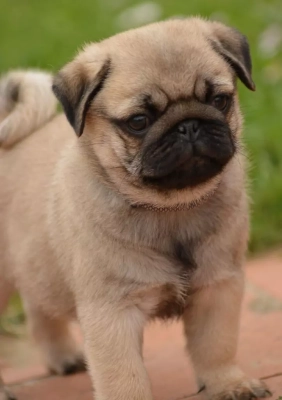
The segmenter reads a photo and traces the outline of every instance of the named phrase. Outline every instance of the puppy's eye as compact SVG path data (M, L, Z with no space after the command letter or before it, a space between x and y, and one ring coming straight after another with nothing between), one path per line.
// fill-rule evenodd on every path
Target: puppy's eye
M228 95L224 94L220 95L218 95L213 98L211 102L211 105L218 109L218 110L223 112L227 110L230 104L230 99L232 98Z
M141 115L135 115L128 119L127 124L128 129L133 133L140 134L144 133L148 128L150 124L150 122L149 118L145 115L139 114Z

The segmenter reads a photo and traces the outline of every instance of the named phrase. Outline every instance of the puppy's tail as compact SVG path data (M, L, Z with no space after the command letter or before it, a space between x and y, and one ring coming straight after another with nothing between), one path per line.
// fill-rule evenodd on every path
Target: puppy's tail
M17 70L12 71L0 78L0 148L9 148L26 137L45 123L54 115L56 111L57 101L51 89L52 81L52 75L40 70L29 70L25 71Z

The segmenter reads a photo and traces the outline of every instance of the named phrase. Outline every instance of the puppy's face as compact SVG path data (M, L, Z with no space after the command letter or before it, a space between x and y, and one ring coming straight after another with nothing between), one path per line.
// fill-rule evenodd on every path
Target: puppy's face
M69 121L80 138L81 144L89 149L99 168L99 175L105 182L124 196L133 204L145 204L157 207L175 207L197 201L215 188L225 167L235 155L241 126L241 118L236 90L236 76L249 88L255 90L251 77L251 63L248 44L240 33L219 23L207 22L200 19L166 21L117 35L98 44L91 44L58 74L54 82L54 91L61 102Z

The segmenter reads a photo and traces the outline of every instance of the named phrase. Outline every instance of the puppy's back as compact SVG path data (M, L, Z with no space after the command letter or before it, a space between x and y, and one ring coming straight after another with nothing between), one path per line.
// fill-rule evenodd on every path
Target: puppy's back
M41 71L12 71L0 79L0 231L6 230L9 219L20 221L26 218L29 214L36 215L36 207L29 207L33 202L38 205L40 197L44 196L52 179L53 171L62 149L67 142L75 137L63 114L54 118L57 106L57 102L51 88L52 82L51 74ZM39 208L43 206L39 204Z
M0 261L0 275L8 271L13 264L20 264L15 259L21 259L23 265L28 242L45 241L44 233L45 227L47 201L57 163L64 148L76 141L76 137L67 121L65 116L61 114L53 118L56 112L57 102L51 88L51 75L38 71L19 71L9 73L0 80Z

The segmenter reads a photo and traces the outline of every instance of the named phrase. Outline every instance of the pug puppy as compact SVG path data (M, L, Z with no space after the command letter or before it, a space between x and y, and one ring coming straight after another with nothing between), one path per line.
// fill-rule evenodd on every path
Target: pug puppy
M248 42L239 32L220 23L191 18L183 20L169 20L119 34L101 42L88 45L54 77L53 89L65 112L22 140L20 127L11 149L2 150L0 161L0 221L2 308L14 288L20 291L28 317L31 330L42 350L49 368L60 374L73 371L82 364L82 353L69 331L69 320L77 318L82 328L86 361L93 381L96 400L152 400L152 394L149 379L142 360L142 338L145 323L154 318L181 318L199 387L210 400L263 398L271 395L264 382L246 377L235 361L244 280L243 265L248 236L248 198L245 187L245 162L241 142L242 119L236 85L237 76L249 90L256 90L251 75L251 60Z

